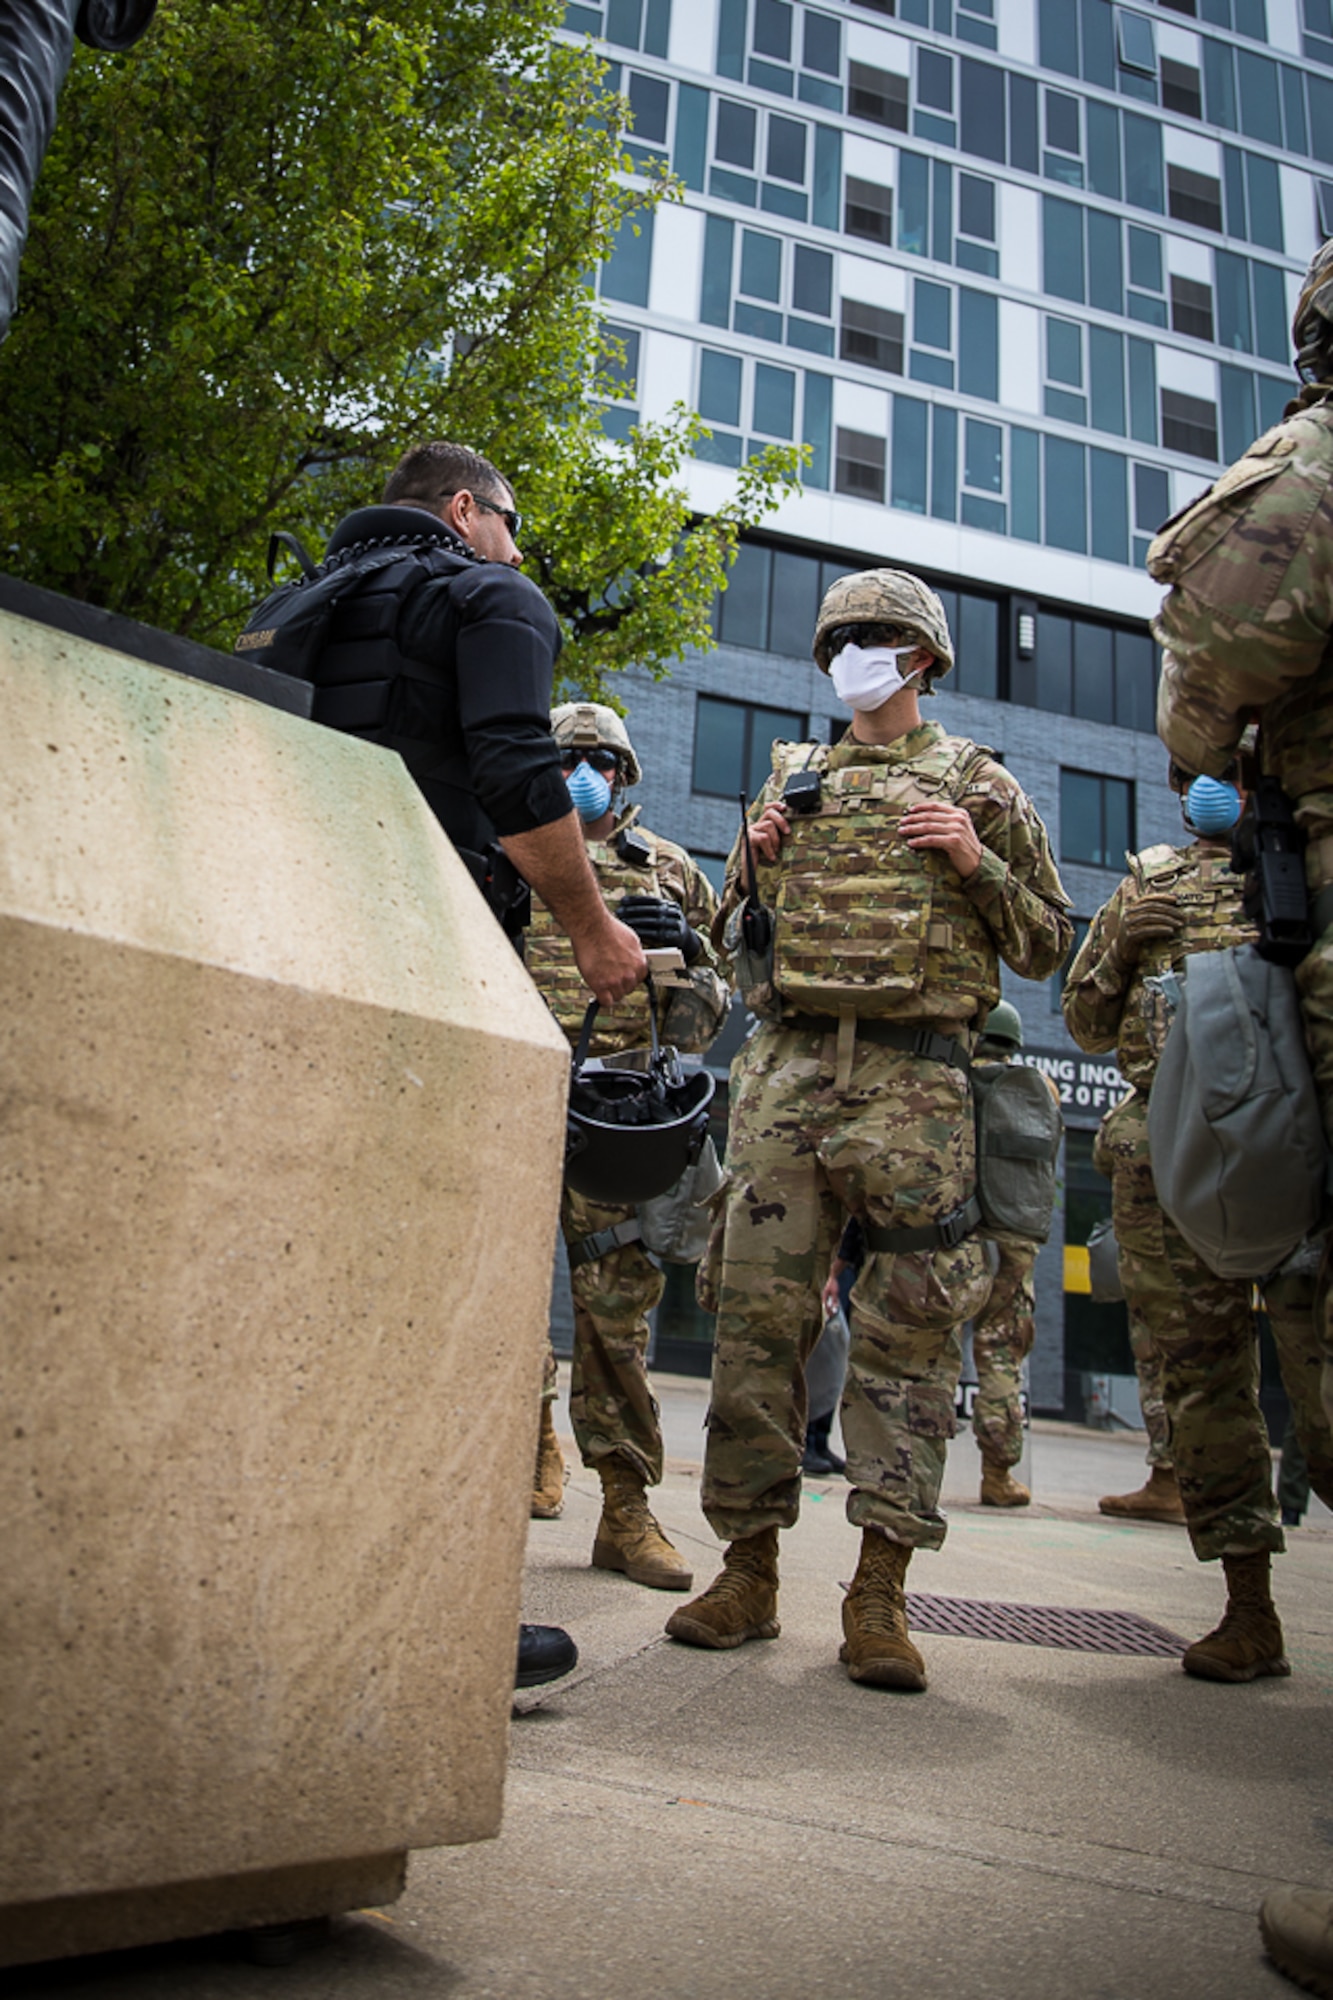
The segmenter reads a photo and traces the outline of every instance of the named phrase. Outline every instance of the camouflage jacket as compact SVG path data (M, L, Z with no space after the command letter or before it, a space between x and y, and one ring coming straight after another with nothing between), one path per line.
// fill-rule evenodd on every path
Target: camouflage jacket
M623 896L632 893L656 895L677 902L705 945L701 956L688 971L686 987L658 987L658 1033L684 1052L702 1052L716 1036L727 1011L729 992L709 936L718 901L711 884L685 850L637 825L640 809L634 805L617 818L608 839L587 841L588 854L608 908L613 911ZM527 934L526 962L541 994L574 1046L591 996L578 971L570 942L534 893L532 922ZM596 1020L591 1054L648 1045L650 1035L643 988L636 989L611 1012L602 1011ZM616 842L631 829L648 845L649 857L642 863L621 854Z
M1255 933L1242 913L1242 879L1229 870L1229 847L1217 842L1199 841L1179 849L1162 843L1127 859L1130 872L1098 912L1067 974L1062 1000L1065 1022L1076 1043L1089 1054L1115 1049L1123 1076L1145 1096L1151 1085L1169 1026L1169 1012L1161 991L1148 983L1154 976L1180 968L1187 956L1253 940ZM1170 894L1181 907L1185 923L1177 936L1148 942L1134 959L1116 949L1127 911L1141 896Z
M846 1005L867 1016L976 1024L999 996L998 958L1026 977L1045 978L1061 964L1072 935L1067 902L1037 811L1013 778L988 752L925 721L890 745L864 745L847 736L838 745L774 745L774 772L753 804L751 819L780 798L786 776L794 769L819 770L826 794L818 813L795 817L777 860L757 866L760 900L776 910L775 949L777 1000L784 1014L833 1012ZM897 837L897 822L914 797L942 796L966 809L982 842L982 860L970 880L962 882L942 853L907 849ZM744 897L742 844L739 837L728 862L724 899L713 935L734 950L734 915ZM797 938L797 949L784 948L784 925ZM783 968L801 997L791 998Z
M1153 627L1166 652L1158 706L1158 732L1177 760L1189 770L1220 775L1254 710L1261 711L1263 768L1279 779L1315 842L1333 833L1333 394L1333 383L1306 388L1283 416L1206 494L1166 524L1149 548L1148 567L1155 580L1172 585ZM1327 866L1310 872L1317 883L1333 878L1333 850Z

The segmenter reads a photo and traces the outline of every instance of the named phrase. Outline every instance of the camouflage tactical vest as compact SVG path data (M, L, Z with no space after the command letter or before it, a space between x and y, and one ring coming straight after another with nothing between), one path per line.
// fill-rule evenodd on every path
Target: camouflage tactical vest
M1156 1070L1170 1025L1170 1010L1161 992L1146 984L1150 978L1179 968L1187 956L1250 941L1255 933L1242 912L1242 879L1230 871L1227 851L1197 843L1182 850L1163 843L1126 858L1132 878L1144 894L1172 894L1184 912L1184 927L1175 937L1150 941L1141 951L1126 998L1117 1041L1117 1057L1123 1076L1146 1096Z
M836 746L774 744L773 766L778 788L797 770L818 771L822 782L819 811L794 818L774 874L774 989L784 1010L828 1016L849 1008L862 1018L928 1018L969 1023L988 1012L1000 995L998 958L991 934L943 853L910 849L896 837L898 824L908 807L930 797L955 802L975 765L989 754L967 740L945 736L909 763L893 760L887 750L848 741Z
M526 964L541 994L573 1046L576 1042L591 995L578 970L571 942L534 893L531 924L526 934ZM587 841L587 852L608 910L613 911L624 895L635 893L678 899L678 894L658 874L658 843L653 835L633 825L639 815L637 806L626 815L607 840ZM612 1010L598 1012L590 1053L595 1056L626 1048L648 1046L650 1035L645 988L638 987ZM646 843L650 858L643 862L625 858L616 843L633 828L635 841Z

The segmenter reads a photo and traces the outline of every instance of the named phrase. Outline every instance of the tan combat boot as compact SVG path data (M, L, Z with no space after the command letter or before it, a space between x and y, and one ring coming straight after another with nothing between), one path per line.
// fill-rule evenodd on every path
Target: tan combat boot
M986 1506L1009 1508L1028 1506L1031 1501L1031 1493L1027 1487L1012 1477L1010 1468L999 1459L983 1451L980 1502Z
M1186 1672L1199 1677L1228 1682L1247 1682L1263 1676L1287 1677L1292 1670L1283 1650L1283 1633L1270 1593L1270 1556L1266 1550L1243 1555L1221 1557L1228 1585L1228 1605L1219 1627L1186 1649L1181 1662Z
M637 1583L658 1589L687 1590L693 1582L692 1570L665 1536L645 1502L645 1483L640 1473L620 1457L599 1460L596 1468L603 1486L603 1509L596 1533L591 1561L593 1567L621 1572Z
M1174 1468L1154 1465L1145 1486L1131 1493L1104 1497L1098 1503L1101 1513L1118 1518L1156 1521L1179 1525L1185 1525L1186 1515Z
M845 1640L838 1657L846 1664L852 1681L921 1692L927 1685L924 1660L908 1636L904 1584L912 1549L865 1528L858 1568L843 1603L842 1617Z
M1333 2000L1333 1893L1299 1885L1271 1891L1260 1908L1259 1923L1266 1950L1280 1970L1302 1987L1326 2000Z
M564 1460L554 1426L552 1401L543 1399L530 1513L535 1519L557 1519L562 1513L566 1472Z
M715 1649L732 1649L751 1639L773 1639L780 1634L777 1612L778 1564L778 1529L772 1526L730 1544L723 1555L724 1568L705 1592L672 1615L665 1628L668 1635L685 1643Z

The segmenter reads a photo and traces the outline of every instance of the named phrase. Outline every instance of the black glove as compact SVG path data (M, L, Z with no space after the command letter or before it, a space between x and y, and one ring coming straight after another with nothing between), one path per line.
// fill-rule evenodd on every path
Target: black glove
M673 901L644 894L632 894L623 897L616 911L617 918L632 929L646 948L679 948L687 965L692 965L699 957L703 947L701 939L688 923L681 907Z

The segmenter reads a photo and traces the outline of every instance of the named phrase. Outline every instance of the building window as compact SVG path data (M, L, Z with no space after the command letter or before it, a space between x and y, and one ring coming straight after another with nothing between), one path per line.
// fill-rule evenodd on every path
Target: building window
M1136 464L1134 468L1134 518L1135 536L1133 554L1135 566L1140 568L1144 564L1151 541L1170 514L1169 481L1167 472L1161 467Z
M694 792L737 799L742 790L750 800L755 798L771 773L773 743L778 740L797 742L806 741L806 719L802 714L700 695L697 700L693 769Z
M1168 213L1175 219L1220 233L1223 229L1222 192L1220 183L1216 178L1170 163L1167 167Z
M641 335L637 329L605 321L602 332L606 341L599 358L599 373L604 382L617 385L623 392L622 397L602 407L602 426L607 435L622 440L628 439L630 431L639 420L636 407L640 358Z
M1046 384L1044 394L1045 415L1082 426L1087 423L1087 401L1084 389L1083 327L1078 323L1048 316L1046 323Z
M1203 114L1201 81L1198 69L1164 56L1161 60L1161 99L1163 108L1196 119L1201 119Z
M1134 848L1134 795L1131 781L1061 768L1061 860L1110 869L1120 869L1126 853Z
M650 280L654 217L651 209L626 214L619 224L611 253L601 272L600 289L603 297L639 307L647 307Z
M904 132L908 131L908 109L909 93L908 78L853 61L849 65L848 111L850 115L880 126Z
M891 189L853 177L846 178L843 227L846 234L888 245L892 245L892 224L893 194Z
M1322 239L1333 237L1333 182L1321 181L1316 183L1316 203L1318 230Z
M840 357L880 371L899 375L903 373L904 349L904 318L902 314L848 299L841 300Z
M1077 97L1048 88L1045 92L1046 148L1043 157L1043 177L1078 188L1084 185L1082 155L1080 101Z
M1156 103L1157 61L1153 23L1143 16L1120 7L1116 12L1118 69L1118 86L1122 92Z
M1129 288L1126 295L1126 308L1128 315L1144 323L1165 328L1167 324L1167 308L1164 296L1164 265L1161 234L1132 224L1127 227Z
M913 120L914 135L952 147L957 141L957 130L954 116L954 58L922 45L917 45L916 108Z
M951 288L918 278L914 283L912 348L909 363L911 379L950 389L954 388L953 339L953 294Z
M955 258L958 265L994 278L1000 276L997 244L995 182L973 174L961 171L958 177L958 235L955 246Z
M596 35L617 46L664 58L668 55L671 15L671 0L609 0L605 10L600 5L570 4L565 8L564 25L571 33Z
M839 428L837 432L835 487L838 492L854 497L883 503L885 486L885 439Z
M1214 403L1164 388L1161 392L1161 432L1163 447L1197 458L1213 461L1218 459L1218 434L1217 411Z
M1171 323L1173 331L1198 339L1211 342L1214 337L1213 304L1212 288L1208 285L1172 273L1171 280Z

